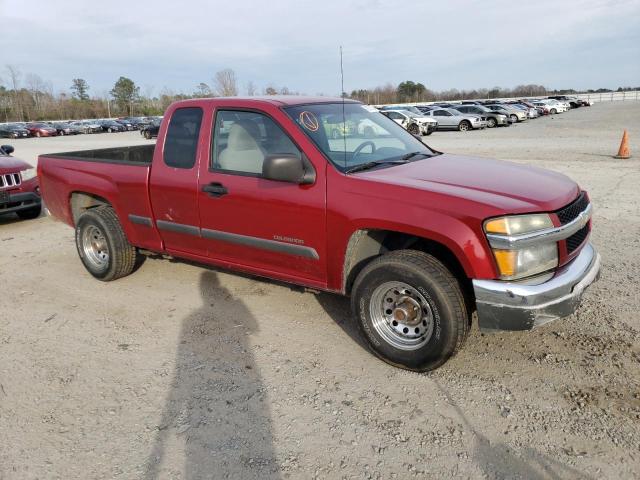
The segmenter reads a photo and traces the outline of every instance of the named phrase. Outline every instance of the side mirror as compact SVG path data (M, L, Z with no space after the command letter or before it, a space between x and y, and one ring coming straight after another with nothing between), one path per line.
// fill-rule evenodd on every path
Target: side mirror
M9 155L14 152L14 147L10 145L2 145L0 148L2 150L8 155Z
M315 172L309 161L305 158L301 158L297 155L285 154L275 154L266 157L263 163L262 177L267 179L299 184L311 184L315 182Z

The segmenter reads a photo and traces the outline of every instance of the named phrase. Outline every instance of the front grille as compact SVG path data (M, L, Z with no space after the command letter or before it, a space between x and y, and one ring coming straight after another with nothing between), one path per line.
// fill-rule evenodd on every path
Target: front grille
M587 237L589 233L589 226L588 224L566 239L566 244L568 253L570 254L578 248L584 241Z
M8 174L0 175L0 188L15 187L21 185L21 179L19 173L12 173Z
M569 223L577 218L579 214L585 210L588 206L589 202L584 192L582 192L577 199L570 204L560 210L555 212L559 219L562 225Z

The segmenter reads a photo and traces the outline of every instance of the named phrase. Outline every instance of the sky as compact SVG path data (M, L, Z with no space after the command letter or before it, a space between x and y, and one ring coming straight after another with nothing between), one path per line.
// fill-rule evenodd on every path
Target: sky
M547 0L525 1L503 0L411 0L306 0L230 1L172 0L48 1L0 0L0 84L9 85L5 64L17 67L23 75L36 74L52 85L55 92L68 91L72 78L84 78L90 85L90 95L104 96L120 76L128 76L140 86L142 95L156 95L162 91L192 93L201 81L211 85L216 71L228 68L235 70L242 93L250 80L261 90L270 84L307 94L340 94L340 44L344 49L344 91L410 80L422 83L434 90L511 87L521 84L541 84L551 88L597 89L640 85L640 0Z

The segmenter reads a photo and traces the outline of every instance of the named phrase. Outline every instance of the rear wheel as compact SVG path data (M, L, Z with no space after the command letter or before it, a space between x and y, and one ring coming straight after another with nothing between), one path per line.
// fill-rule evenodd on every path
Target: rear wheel
M555 115L557 112L558 111L554 108L553 107L550 111L550 114Z
M41 134L38 130L35 135L35 136L39 138L41 137Z
M152 137L151 132L149 131L145 131L144 133L144 137L147 139L151 139Z
M110 206L103 206L91 209L83 213L78 220L76 227L76 245L79 256L85 267L95 278L104 281L111 281L130 274L133 270L136 262L137 254L136 249L128 241L115 212Z
M107 130L108 133L112 133L113 131L113 130L110 126Z
M465 120L461 121L458 127L458 130L461 131L467 131L471 129L471 125L469 121Z
M58 135L63 136L65 135L65 132L62 130L60 130L58 134Z
M399 250L384 255L368 264L357 277L352 290L352 309L357 318L358 325L373 352L384 361L399 367L416 371L429 371L441 366L462 347L469 329L469 324L465 302L459 283L444 265L432 256L419 251Z
M492 128L496 127L497 123L495 118L489 117L487 121L487 124L488 128Z
M518 118L516 114L512 114L511 113L510 118L513 123L516 123L518 120Z

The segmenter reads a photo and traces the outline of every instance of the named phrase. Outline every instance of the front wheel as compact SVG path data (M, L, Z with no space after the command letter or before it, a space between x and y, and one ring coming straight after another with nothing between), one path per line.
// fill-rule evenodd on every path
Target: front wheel
M130 274L135 266L137 255L136 249L128 241L115 212L110 206L102 206L85 211L79 218L76 227L76 247L81 260L87 270L96 278L103 281L111 281Z
M152 138L151 132L149 131L144 131L144 137L149 140Z
M458 129L460 131L467 131L471 129L471 125L468 121L464 120L459 124Z
M513 123L517 123L518 119L517 115L513 114L512 115L511 113L510 118L512 122Z
M359 327L373 352L384 361L398 367L421 372L432 370L442 365L462 347L469 329L469 321L465 302L459 283L446 267L433 256L414 250L399 250L384 255L369 263L356 278L352 291L351 304Z
M418 125L416 124L411 124L407 129L409 133L410 133L413 135L420 135L420 129Z
M555 115L557 112L558 111L554 108L550 110L550 114Z

